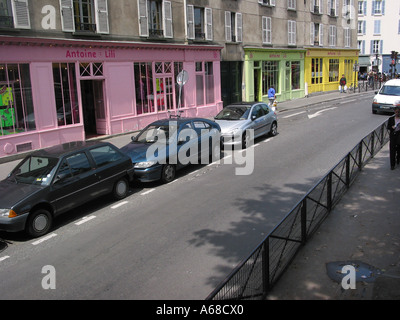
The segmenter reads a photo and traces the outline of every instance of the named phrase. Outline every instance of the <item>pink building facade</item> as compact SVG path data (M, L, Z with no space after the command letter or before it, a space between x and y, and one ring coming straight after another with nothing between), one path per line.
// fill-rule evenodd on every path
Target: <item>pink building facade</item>
M155 120L168 117L170 113L175 114L179 109L185 117L211 117L217 114L222 108L220 80L220 57L221 47L214 46L95 41L40 39L0 36L0 157L42 148L70 141L83 140L96 136L119 134L138 130ZM181 100L179 98L179 87L177 83L177 76L183 69L189 74L188 80L182 88Z

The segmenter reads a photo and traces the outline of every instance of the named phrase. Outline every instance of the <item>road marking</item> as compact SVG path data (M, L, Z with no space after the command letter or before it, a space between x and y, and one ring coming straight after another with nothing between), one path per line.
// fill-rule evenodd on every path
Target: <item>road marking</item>
M311 115L308 115L309 120L310 119L318 116L322 114L321 113L326 111L328 110L332 110L338 108L336 107L330 107L332 108L327 108L319 111Z
M74 224L76 225L80 225L97 217L95 216L89 216L82 218L82 220Z
M37 245L52 238L57 236L57 234L53 233L51 234L50 234L32 243L32 245Z
M0 258L0 262L5 260L11 257L9 256L5 256Z
M128 203L128 201L125 201L118 203L112 206L111 209L115 209L119 207Z
M152 188L154 189L151 189L140 194L141 195L145 195L150 193L156 190L157 189Z
M306 112L307 111L303 111L290 115L283 117L281 118L289 118L294 116L299 115Z

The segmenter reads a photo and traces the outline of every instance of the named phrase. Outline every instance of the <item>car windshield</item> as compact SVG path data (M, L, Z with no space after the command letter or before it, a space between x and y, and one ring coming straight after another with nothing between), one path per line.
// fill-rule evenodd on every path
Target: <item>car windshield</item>
M57 164L59 159L55 158L42 156L31 156L26 158L12 171L8 177L9 180L19 183L35 185L46 185L50 184L53 175Z
M168 139L173 136L174 133L176 132L177 128L176 124L169 123L171 124L167 125L150 125L150 126L146 128L137 135L134 141L134 142L145 143L153 143L157 141L160 142L164 143L168 143Z
M383 95L387 95L400 96L400 86L394 86L384 85L379 93Z
M248 115L250 110L250 106L227 106L220 111L216 117L215 115L215 119L220 120L243 120L248 118Z

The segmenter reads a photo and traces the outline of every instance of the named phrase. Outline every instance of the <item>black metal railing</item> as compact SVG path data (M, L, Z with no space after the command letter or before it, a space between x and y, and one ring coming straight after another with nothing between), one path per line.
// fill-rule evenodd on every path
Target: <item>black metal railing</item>
M283 274L299 250L313 234L352 184L360 171L365 165L383 146L389 139L389 135L386 129L387 121L386 121L365 137L308 192L256 248L253 252L234 269L227 277L206 299L211 300L231 300L264 299L273 286Z

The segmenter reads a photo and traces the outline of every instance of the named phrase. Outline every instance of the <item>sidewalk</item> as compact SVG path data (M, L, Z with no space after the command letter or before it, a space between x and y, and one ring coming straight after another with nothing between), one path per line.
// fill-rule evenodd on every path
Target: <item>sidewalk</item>
M400 300L400 165L393 172L389 167L389 148L387 143L381 150L364 168L354 183L322 224L316 233L300 251L286 271L266 298L270 300L380 300ZM356 267L356 289L342 289L341 281L342 277L341 267L333 270L339 280L332 277L332 273L328 273L327 263L333 263L337 266L352 264ZM363 264L371 266L367 271Z

